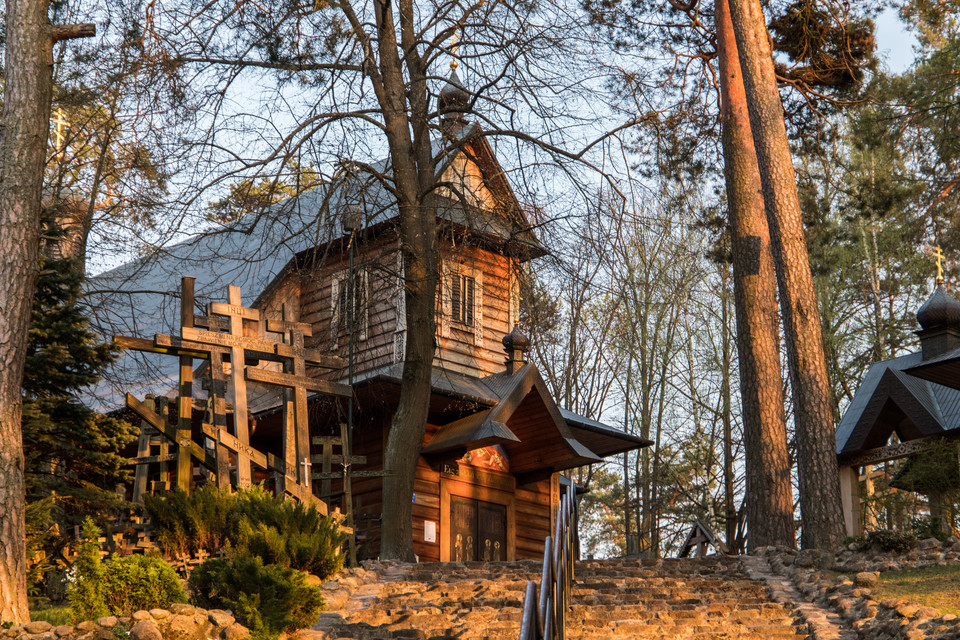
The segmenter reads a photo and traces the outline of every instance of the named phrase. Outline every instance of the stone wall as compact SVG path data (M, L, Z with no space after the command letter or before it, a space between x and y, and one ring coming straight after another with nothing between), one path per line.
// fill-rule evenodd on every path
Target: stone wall
M821 607L835 612L856 631L860 640L918 640L929 638L944 640L960 640L960 618L951 614L941 615L938 610L899 599L874 600L873 596L881 572L960 564L960 540L954 537L942 543L935 539L922 540L917 548L905 554L886 553L868 550L860 552L854 544L837 554L815 550L796 551L791 549L763 548L756 552L767 557L774 572L792 582L803 597Z
M203 610L187 604L173 604L169 609L152 609L148 611L137 611L130 617L104 617L94 621L86 621L73 626L52 626L49 622L37 621L0 631L0 637L16 640L245 640L250 634L246 628L237 623L229 612L221 610Z

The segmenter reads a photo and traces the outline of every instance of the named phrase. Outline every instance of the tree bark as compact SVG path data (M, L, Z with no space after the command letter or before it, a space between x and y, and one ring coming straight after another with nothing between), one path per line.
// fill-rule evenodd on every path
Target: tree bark
M379 98L383 110L400 218L400 241L404 269L407 339L400 398L391 425L386 446L380 556L385 559L414 560L412 524L412 500L417 463L425 434L431 390L431 381L436 331L435 304L439 270L438 257L435 187L436 169L428 126L428 97L425 67L417 54L412 0L404 0L399 6L401 41L406 54L402 62L399 56L391 3L376 3L380 70L382 82ZM409 79L409 92L405 80L405 74Z
M52 46L55 40L92 35L92 25L52 26L48 20L48 0L6 0L5 93L0 125L0 250L0 263L0 621L18 623L29 622L26 578L23 459L21 428L21 389L32 303L37 278L42 186L52 93Z
M756 153L752 136L746 97L727 0L715 0L715 14L720 73L722 140L732 245L738 352L746 463L747 521L751 548L772 545L794 547L793 514L777 322L776 279Z
M844 533L829 385L818 309L808 258L794 171L764 15L759 0L729 0L729 8L737 45L752 133L756 149L763 196L778 281L794 406L802 529L801 543L804 548L834 549Z

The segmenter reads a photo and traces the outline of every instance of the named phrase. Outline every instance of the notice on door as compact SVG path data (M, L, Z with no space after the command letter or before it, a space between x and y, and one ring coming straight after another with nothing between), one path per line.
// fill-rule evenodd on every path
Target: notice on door
M433 543L437 542L437 530L436 532L437 524L435 521L424 521L424 542Z

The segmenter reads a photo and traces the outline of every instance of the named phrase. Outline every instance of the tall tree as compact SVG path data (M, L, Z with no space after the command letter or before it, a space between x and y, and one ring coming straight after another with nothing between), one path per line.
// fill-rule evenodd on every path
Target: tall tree
M808 259L796 180L764 15L759 0L730 0L729 7L737 45L752 133L756 149L764 202L777 274L794 406L802 529L801 541L802 547L832 549L838 545L843 535L843 527L829 382L824 354L819 312Z
M4 231L0 244L0 369L0 539L0 620L17 623L29 621L26 587L23 456L21 437L21 389L32 300L37 274L43 172L52 94L52 47L57 41L93 35L94 25L52 26L48 14L48 0L9 0L6 4L5 37L4 100L0 124L0 226Z
M775 273L759 173L735 39L726 0L715 0L715 11L721 94L721 125L728 212L731 236L737 325L737 336L746 461L746 509L750 545L754 548L767 545L794 546L793 505L783 400Z

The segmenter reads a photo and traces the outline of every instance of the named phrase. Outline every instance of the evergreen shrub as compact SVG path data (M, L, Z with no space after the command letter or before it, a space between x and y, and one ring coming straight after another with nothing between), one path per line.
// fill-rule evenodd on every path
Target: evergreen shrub
M917 537L912 533L886 529L882 529L868 532L866 538L866 543L867 547L879 551L900 554L906 553L913 549L917 544Z
M191 573L189 584L195 605L205 608L218 608L232 611L236 619L250 630L255 640L268 640L280 634L309 626L316 622L320 610L324 603L319 588L308 585L302 572L275 564L265 564L259 556L235 553L227 559L208 559Z
M173 567L160 558L141 555L131 555L124 557L113 556L104 563L103 595L105 603L111 614L119 616L129 616L136 611L157 608L168 608L170 604L177 602L186 602L186 597L180 579Z
M146 509L151 516L157 542L166 553L173 555L195 553L202 549L211 554L228 545L238 555L258 556L265 564L274 564L315 574L324 579L335 574L343 567L345 557L341 550L345 537L333 518L321 515L317 508L279 498L258 487L240 491L234 494L205 485L189 496L181 492L174 492L164 497L144 496Z
M103 590L105 571L100 558L101 547L99 540L101 531L88 516L81 526L81 545L74 566L73 583L69 591L68 596L73 617L77 621L94 619L107 615L108 611L105 603Z

